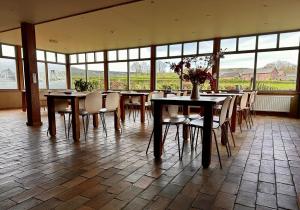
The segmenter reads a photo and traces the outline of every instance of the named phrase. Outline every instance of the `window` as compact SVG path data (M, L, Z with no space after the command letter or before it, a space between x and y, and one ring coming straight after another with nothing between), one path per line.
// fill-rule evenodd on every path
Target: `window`
M17 83L16 66L16 61L13 59L0 58L0 88L3 89L17 89L18 87Z
M102 52L97 52L95 53L96 61L96 62L100 62L104 61L104 53Z
M45 61L45 55L44 51L38 50L36 50L36 52L37 60L41 61Z
M180 81L179 76L170 69L170 64L172 63L176 63L180 62L181 59L180 58L177 58L173 59L168 59L156 60L156 89L161 90L163 90L167 88L167 86L169 86L173 89L180 89Z
M85 63L86 61L85 53L80 53L82 54L78 54L78 63Z
M137 48L133 49L129 49L129 59L138 59L139 57L139 49Z
M46 52L46 55L47 61L52 62L56 62L56 58L55 53L51 52Z
M47 89L46 76L46 72L45 63L43 62L37 62L38 74L39 85L39 89Z
M182 54L182 44L173 44L175 45L170 45L169 48L169 56L181 56Z
M208 40L210 41L201 41L197 44L199 44L199 48L198 53L200 54L204 54L213 53L213 44L214 44L213 40Z
M271 34L269 35L262 35L258 37L258 49L265 49L272 48L276 48L277 44L277 34Z
M248 50L255 50L256 46L256 37L254 36L250 36L252 37L243 37L239 38L239 42L238 49L239 51Z
M48 64L48 73L49 85L49 89L66 89L66 66L62 64Z
M184 43L183 46L183 54L186 55L192 55L197 53L197 42L194 42L190 43Z
M93 53L88 53L86 54L87 60L87 62L94 62L95 60L95 54Z
M113 51L108 51L108 59L109 61L113 61L117 60L117 55L115 50Z
M291 32L289 33L281 33L280 36L280 40L279 47L290 47L299 46L300 38L300 32Z
M156 49L156 57L167 57L168 55L168 46L166 45L162 46L157 46Z
M128 59L127 50L126 49L124 50L118 50L118 59L121 60L127 60Z
M115 63L110 63L108 64L109 78L109 85L110 89L115 90L127 90L127 79L128 67L127 62L113 62Z
M299 50L287 50L283 51L259 52L257 59L256 82L256 90L295 90L296 88L297 67L298 63L298 56Z
M224 51L228 52L236 51L236 38L231 38L229 39L222 39L221 42L221 49L226 50Z
M57 54L57 62L60 63L66 63L66 56L64 54L58 53Z
M104 74L104 64L102 63L97 63L93 64L88 64L87 67L87 80L96 84L97 89L104 89L104 80L103 82Z
M77 63L77 55L76 54L72 54L71 56L70 54L70 63Z
M255 53L246 53L244 54L227 54L223 57L225 58L220 59L220 63L219 84L219 89L224 90L235 90L239 85L242 89L247 90L251 90L253 85L254 69L254 67Z
M146 58L150 58L151 56L151 48L149 47L143 47L145 48L140 48L140 58L143 58L141 59Z
M71 65L70 67L71 81L71 85L72 89L75 88L74 84L76 80L83 79L85 82L86 80L86 68L85 64L79 64L75 65Z
M14 57L16 56L15 47L16 46L6 45L2 44L2 55L5 56L10 57Z
M146 61L137 61L131 62L129 63L130 69L130 89L135 90L149 90L150 88L150 61L148 60Z

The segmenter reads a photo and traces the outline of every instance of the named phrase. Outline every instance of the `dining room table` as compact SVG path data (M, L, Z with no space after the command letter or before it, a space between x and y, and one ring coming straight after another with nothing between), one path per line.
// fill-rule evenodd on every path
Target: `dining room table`
M149 94L150 93L140 92L120 92L120 116L123 123L125 120L125 110L126 110L125 106L125 102L126 98L133 97L140 97L140 122L143 123L145 122L145 108L146 98Z
M153 131L154 131L153 135L154 141L154 156L156 160L160 160L161 158L163 147L162 137L163 107L166 105L174 105L183 106L184 115L189 114L189 106L198 106L204 108L203 117L204 122L203 135L202 158L202 165L204 168L208 168L211 162L212 138L213 113L215 105L224 101L226 97L222 96L217 96L217 95L213 97L211 96L202 96L198 99L191 99L190 96L179 96L168 98L159 98L151 99L151 101L153 108L154 127Z

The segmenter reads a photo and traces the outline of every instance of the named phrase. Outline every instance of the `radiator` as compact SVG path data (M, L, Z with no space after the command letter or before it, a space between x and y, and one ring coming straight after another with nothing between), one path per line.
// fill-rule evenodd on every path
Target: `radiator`
M290 112L290 110L291 100L293 96L284 96L266 95L257 95L256 100L254 104L254 110L259 111L281 112Z

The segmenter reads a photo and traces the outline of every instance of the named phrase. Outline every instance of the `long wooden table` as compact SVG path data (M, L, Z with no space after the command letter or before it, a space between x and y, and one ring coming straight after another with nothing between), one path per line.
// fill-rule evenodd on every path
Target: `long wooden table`
M200 106L204 108L204 121L203 138L202 165L204 168L208 168L210 164L211 160L212 135L213 113L213 108L216 104L225 100L225 97L217 97L201 96L200 99L193 100L188 96L178 96L180 97L164 98L151 99L153 105L154 111L154 155L156 159L161 159L162 149L163 148L162 141L162 126L163 118L162 120L163 110L163 105L176 105L183 106L186 111L188 106Z
M124 123L125 119L125 99L129 97L140 97L140 119L141 123L144 123L145 121L145 107L146 95L147 97L148 93L140 93L134 92L136 93L125 92L121 92L120 105L120 111L121 119Z

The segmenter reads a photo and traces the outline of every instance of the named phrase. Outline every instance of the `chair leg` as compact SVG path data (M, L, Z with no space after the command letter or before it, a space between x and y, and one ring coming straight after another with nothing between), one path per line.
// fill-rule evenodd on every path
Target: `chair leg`
M86 142L88 132L89 124L89 120L90 116L89 113L86 117L86 127L85 131L86 129L85 136L85 140Z
M106 123L104 113L100 113L100 118L102 123L103 129L105 133L105 134L107 138L107 134Z
M167 124L164 132L163 141L163 145L164 145L168 132L170 125L171 124Z
M71 117L71 113L69 113L68 122L68 138L69 140L71 126L72 124Z
M182 160L182 156L180 150L181 152L180 146L179 131L179 127L180 126L176 125L177 128L175 140L176 140L176 136L177 138L178 148L179 156L179 160Z
M215 142L218 155L218 157L221 170L222 168L221 158L220 155L218 145L215 131L213 129L212 131L214 135Z
M65 114L63 114L64 126L65 130L65 134L66 140L68 137L67 132L67 128L66 121Z
M196 145L195 147L196 149L198 144L198 140L200 129L201 129L201 133L202 133L202 129L199 127L197 129L196 141ZM202 139L202 136L200 133L201 137Z
M85 122L84 115L82 115L82 120L83 124L84 136L86 134L86 130L84 129L86 129Z
M236 147L235 141L232 130L231 129L231 124L228 120L228 123L231 135L234 147Z
M147 147L146 154L148 154L148 152L152 139L154 133L154 129L153 129L150 137L149 142Z

